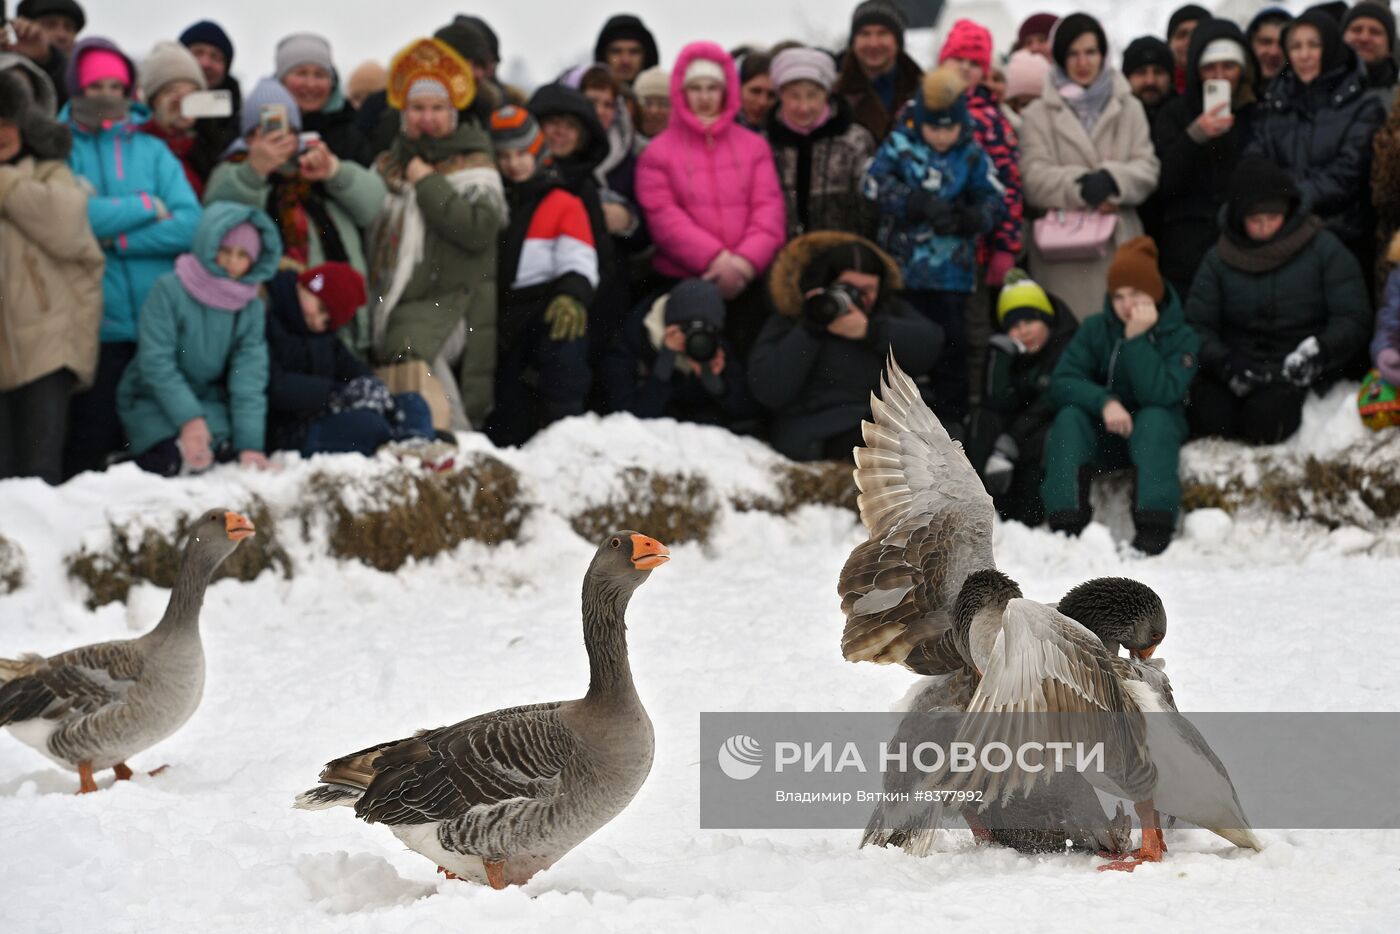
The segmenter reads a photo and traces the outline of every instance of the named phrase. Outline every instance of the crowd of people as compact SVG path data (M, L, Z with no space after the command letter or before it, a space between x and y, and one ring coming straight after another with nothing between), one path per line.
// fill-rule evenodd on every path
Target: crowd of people
M169 476L227 461L261 469L275 450L371 453L385 443L478 429L500 444L521 444L551 421L592 410L706 422L761 437L792 459L843 458L856 443L884 362L892 352L966 450L1004 517L1077 534L1089 522L1087 479L1099 470L1135 467L1135 546L1151 555L1168 547L1180 507L1179 446L1206 434L1273 444L1297 431L1306 394L1375 367L1367 385L1400 385L1400 119L1395 19L1385 4L1322 4L1295 16L1273 7L1238 25L1191 4L1172 13L1162 37L1139 37L1117 54L1094 16L1034 14L1002 55L984 25L962 18L945 30L935 66L923 70L904 49L905 17L891 0L860 1L844 48L683 46L667 70L652 32L633 14L604 23L592 59L528 94L499 80L500 39L480 16L463 16L342 78L328 37L300 32L280 39L269 71L245 93L230 71L236 50L224 29L208 19L155 41L139 62L111 41L88 35L76 0L21 0L0 44L0 476L39 476L52 483L126 459Z

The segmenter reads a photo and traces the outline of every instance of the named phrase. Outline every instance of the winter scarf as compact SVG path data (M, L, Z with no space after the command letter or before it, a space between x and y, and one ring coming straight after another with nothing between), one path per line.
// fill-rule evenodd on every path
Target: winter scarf
M1092 130L1113 94L1112 71L1107 67L1102 67L1099 74L1088 87L1084 87L1075 82L1061 69L1057 67L1054 72L1055 85L1065 103L1077 117L1086 133L1092 137Z
M1230 227L1221 235L1217 247L1221 260L1230 267L1249 274L1264 274L1282 267L1313 240L1326 226L1322 220L1314 215L1310 215L1294 229L1264 243L1249 239L1246 235Z
M807 127L800 127L790 121L780 107L777 108L779 118L785 127L797 134L803 136L808 136L826 124L831 118L833 111L829 101L813 124Z
M348 253L326 208L330 196L322 183L309 181L298 175L288 176L277 170L266 176L270 189L264 209L277 225L282 238L284 255L302 267L309 265L310 247L309 232L313 223L319 237L325 261L348 262ZM227 161L235 163L246 161L248 154L245 150L231 154Z
M204 305L226 311L237 311L243 309L258 293L258 283L235 280L209 270L193 253L183 253L175 260L174 271L185 291L194 299Z

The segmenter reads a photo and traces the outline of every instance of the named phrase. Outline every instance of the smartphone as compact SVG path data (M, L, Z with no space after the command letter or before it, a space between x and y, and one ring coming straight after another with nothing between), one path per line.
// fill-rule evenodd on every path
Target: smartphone
M306 131L298 134L298 147L299 151L303 152L310 148L313 143L318 143L322 141L321 133L315 131Z
M281 131L286 131L289 127L288 113L285 104L265 104L261 106L259 117L259 127L261 134L266 135Z
M231 117L233 113L232 93L228 90L193 91L180 100L181 116L187 119L218 119Z
M1232 96L1230 82L1224 79L1207 79L1203 85L1203 113L1211 114L1220 104L1226 105L1220 115L1232 113L1231 102Z

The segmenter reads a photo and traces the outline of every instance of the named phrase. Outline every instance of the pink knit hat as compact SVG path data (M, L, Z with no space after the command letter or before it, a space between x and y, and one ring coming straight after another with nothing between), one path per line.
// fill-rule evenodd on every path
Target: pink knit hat
M1018 50L1011 55L1006 68L1006 88L1003 97L1010 99L1022 96L1039 97L1042 92L1046 76L1050 69L1050 62L1041 55L1025 50Z
M79 87L84 88L97 81L108 79L117 79L125 88L130 89L132 85L132 76L126 60L119 54L106 49L94 48L84 53L78 63L77 73Z
M231 228L223 237L220 242L221 247L242 248L252 262L256 262L260 255L262 247L262 239L258 231L251 222L244 221Z
M960 19L954 23L944 43L939 55L939 64L951 57L969 60L981 67L984 72L990 71L992 52L992 38L990 32L984 27L968 19Z

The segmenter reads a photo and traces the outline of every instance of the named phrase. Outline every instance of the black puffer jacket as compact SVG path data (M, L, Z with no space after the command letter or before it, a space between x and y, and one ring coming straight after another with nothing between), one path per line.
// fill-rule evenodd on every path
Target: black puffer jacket
M1197 267L1219 235L1217 220L1232 174L1249 140L1258 107L1252 90L1259 69L1244 34L1232 21L1213 19L1201 23L1193 33L1188 54L1187 86L1184 94L1167 101L1152 128L1153 143L1162 167L1156 199L1162 211L1157 234L1161 271L1181 296L1188 294ZM1234 40L1244 51L1247 63L1230 109L1236 121L1229 131L1213 139L1193 133L1192 128L1203 109L1203 86L1198 63L1207 44L1218 39Z
M1357 243L1374 232L1370 229L1370 172L1373 136L1385 120L1385 111L1374 95L1367 92L1367 72L1352 50L1343 46L1334 64L1325 53L1322 74L1305 86L1287 64L1271 84L1252 132L1252 139L1245 152L1268 160L1290 172L1320 218L1346 243Z

